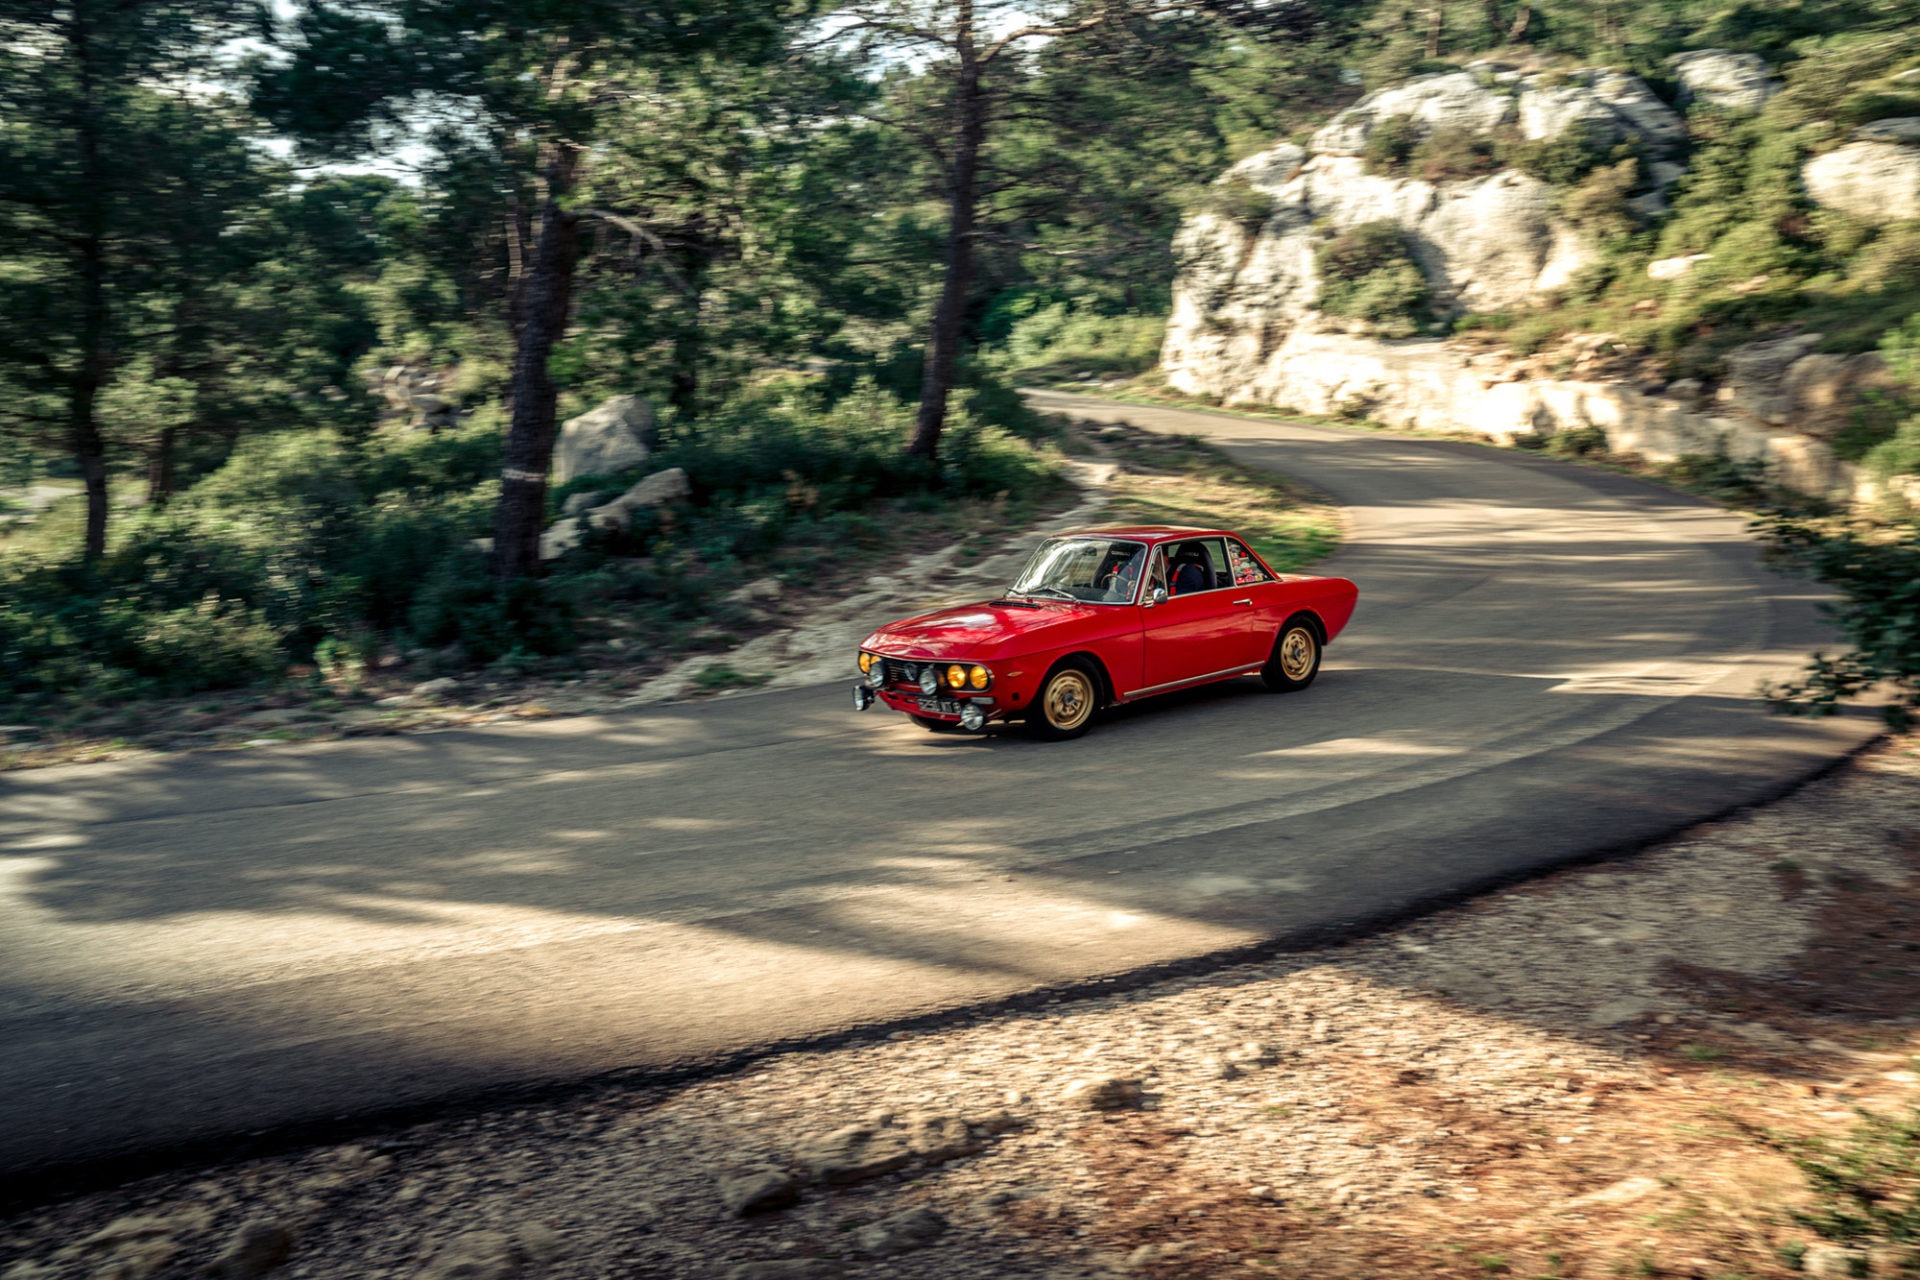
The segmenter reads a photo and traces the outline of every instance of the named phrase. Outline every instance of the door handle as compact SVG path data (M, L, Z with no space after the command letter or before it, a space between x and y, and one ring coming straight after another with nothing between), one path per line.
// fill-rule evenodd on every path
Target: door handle
M1251 598L1247 598L1231 601L1234 606L1250 606L1254 603Z

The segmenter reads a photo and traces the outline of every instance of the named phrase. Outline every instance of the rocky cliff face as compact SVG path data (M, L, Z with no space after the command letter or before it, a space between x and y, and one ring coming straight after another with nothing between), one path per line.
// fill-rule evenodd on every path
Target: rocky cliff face
M1391 340L1325 313L1317 255L1330 238L1364 224L1390 223L1401 232L1440 312L1524 310L1598 256L1582 229L1562 212L1564 192L1514 168L1452 181L1369 172L1375 132L1548 142L1575 134L1597 148L1628 142L1641 158L1642 182L1625 203L1642 220L1664 213L1666 190L1681 177L1685 121L1635 78L1609 71L1529 75L1485 64L1374 93L1330 120L1306 145L1280 144L1235 165L1216 185L1240 195L1189 217L1176 244L1183 263L1161 360L1169 385L1190 394L1325 413L1359 412L1394 425L1477 431L1502 440L1598 427L1611 447L1663 461L1704 454L1764 464L1778 481L1809 492L1851 495L1859 488L1853 469L1836 460L1826 441L1845 424L1860 393L1883 377L1878 357L1817 354L1817 333L1753 345L1734 352L1720 387L1580 376L1584 361L1555 377L1506 353L1442 340ZM1842 147L1808 163L1803 180L1813 200L1876 223L1920 214L1920 120L1867 125ZM1704 50L1674 60L1680 98L1735 112L1760 110L1779 85L1754 56ZM1698 256L1652 263L1654 278L1685 274Z

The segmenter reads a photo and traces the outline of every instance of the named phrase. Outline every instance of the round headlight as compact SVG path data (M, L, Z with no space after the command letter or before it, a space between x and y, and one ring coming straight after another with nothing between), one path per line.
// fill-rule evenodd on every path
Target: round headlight
M937 694L940 686L939 674L935 666L929 665L921 669L918 680L918 685L922 693L929 696Z
M989 686L991 679L990 673L984 666L975 665L970 668L968 679L972 687L977 690L984 690Z
M886 677L886 661L878 655L872 655L872 660L866 672L867 683L874 688L879 688L884 685Z
M947 684L954 689L959 689L965 686L967 675L966 668L957 664L948 667L945 674Z

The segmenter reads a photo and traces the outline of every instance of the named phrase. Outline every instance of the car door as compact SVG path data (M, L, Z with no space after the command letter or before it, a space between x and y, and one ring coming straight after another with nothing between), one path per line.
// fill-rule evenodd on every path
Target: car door
M1208 581L1201 589L1152 603L1151 585L1167 583L1167 551L1183 544L1165 544L1155 549L1148 601L1143 607L1144 668L1145 688L1150 690L1257 665L1265 657L1251 658L1253 609L1250 595L1218 585L1226 559L1219 538L1183 540L1216 545L1208 548Z

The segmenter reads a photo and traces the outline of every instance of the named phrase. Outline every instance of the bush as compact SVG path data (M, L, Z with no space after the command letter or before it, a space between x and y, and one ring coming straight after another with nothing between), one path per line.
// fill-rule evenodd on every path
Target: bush
M1632 158L1630 145L1617 145L1594 126L1584 125L1567 130L1552 138L1515 142L1507 148L1506 163L1555 187L1572 187L1601 165Z
M1198 206L1199 211L1208 212L1251 233L1257 232L1271 217L1276 206L1272 196L1243 179L1235 177L1207 186Z
M1388 116L1375 121L1369 131L1361 153L1367 172L1385 176L1405 176L1409 162L1423 139L1422 127L1416 120L1405 116Z
M1407 236L1394 223L1383 221L1363 224L1330 239L1316 252L1316 263L1322 283L1318 307L1326 313L1367 322L1387 337L1407 336L1419 330L1431 292L1424 273L1414 259Z
M1429 182L1470 179L1496 172L1506 164L1500 140L1487 134L1455 126L1434 129L1415 149L1406 167L1413 176Z
M1825 715L1883 685L1892 696L1884 711L1890 725L1905 728L1920 709L1920 527L1909 526L1901 533L1877 533L1828 526L1785 516L1771 516L1762 525L1776 548L1843 592L1843 600L1830 611L1853 647L1837 657L1817 653L1802 677L1765 690L1775 709L1798 715Z
M1111 316L1077 311L1060 302L1042 308L1011 324L1004 346L988 355L995 367L1014 379L1067 379L1093 374L1137 374L1155 366L1164 336L1163 318L1132 315ZM1013 404L1001 404L988 393L988 403L974 403L973 412L1001 421L1019 400L1013 396Z

